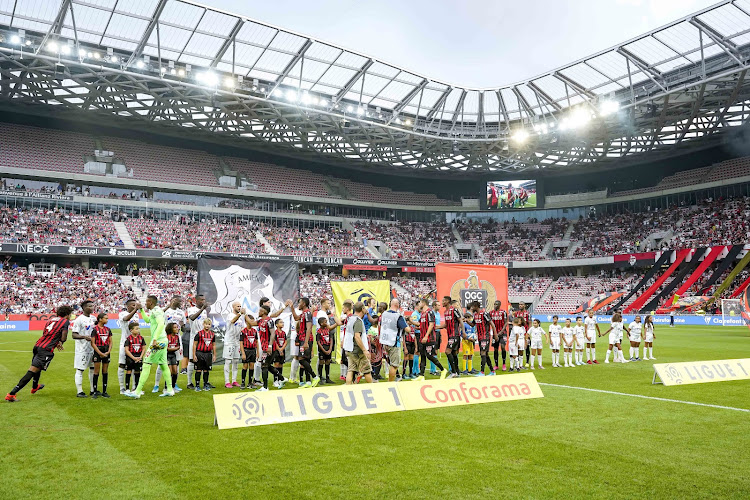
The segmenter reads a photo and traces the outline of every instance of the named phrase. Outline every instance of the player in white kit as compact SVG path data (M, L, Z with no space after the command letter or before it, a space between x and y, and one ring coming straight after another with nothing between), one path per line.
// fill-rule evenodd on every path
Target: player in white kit
M576 319L576 323L573 329L575 340L575 365L579 365L579 366L584 364L583 359L584 345L585 347L584 338L585 328L582 317L578 316Z
M564 367L571 367L575 366L573 363L572 355L574 340L574 334L570 318L566 318L565 326L561 330L563 340L564 358Z
M613 362L625 362L621 350L621 343L623 336L623 330L627 331L627 327L624 326L622 316L618 311L613 316L611 320L611 326L603 335L609 334L609 344L605 359L605 363L609 363L609 357L611 352L614 351Z
M92 300L85 300L81 303L82 313L73 321L72 332L72 337L75 341L74 366L75 370L75 383L77 391L77 397L82 398L88 397L82 388L84 370L89 369L90 391L90 395L93 395L93 372L94 366L92 360L94 352L91 342L91 335L96 322L96 318L93 314L94 304Z
M523 364L522 360L523 356L523 350L519 350L519 346L523 346L525 350L525 329L522 325L522 318L515 318L513 322L514 325L509 336L508 343L508 349L511 360L511 367L509 371L520 371Z
M630 323L628 336L630 341L630 361L640 361L639 352L641 341L642 326L641 320L641 316L637 315L632 323Z
M552 319L553 323L549 326L548 333L548 340L552 353L552 367L560 367L559 360L559 353L560 347L562 326L558 324L558 316L554 315Z
M594 316L594 311L590 309L587 316L584 321L586 342L587 364L599 364L596 358L596 342L597 336L600 336L600 331L595 317Z
M236 301L232 303L232 312L228 313L226 317L226 329L224 337L224 346L223 350L225 387L230 388L235 387L239 388L240 384L237 381L237 373L241 358L241 350L240 336L242 331L246 325L246 309L242 308L240 302Z
M137 300L130 298L125 303L125 310L120 312L118 316L118 325L121 331L121 335L119 343L118 362L118 379L120 387L120 394L123 394L128 389L125 384L126 360L125 346L124 345L127 338L130 334L129 327L129 323L134 322L138 322L140 318L137 308Z
M657 359L653 357L653 341L655 337L654 328L653 318L651 315L647 315L645 319L644 326L644 337L643 360L654 360Z
M188 389L194 389L193 381L194 377L195 366L192 361L194 358L194 344L193 340L198 333L203 329L203 321L208 318L210 311L210 307L207 303L203 294L198 294L195 298L195 306L189 307L187 311L187 316L186 320L190 329L188 336L183 335L183 361L185 351L189 354L187 361L187 371ZM214 388L209 382L209 387Z
M538 356L538 365L540 369L544 369L542 362L542 354L544 331L540 326L540 321L537 319L533 319L532 326L528 331L528 335L530 336L530 366L533 371L534 369L534 360L535 356Z
M171 300L168 308L164 311L165 319L165 325L172 323L177 323L179 332L182 332L188 316L182 308L182 297L174 295ZM157 367L155 374L155 385L152 391L154 393L158 393L162 375L161 368ZM184 342L181 342L181 347L176 352L176 359L181 365L184 358L183 352L184 348ZM175 385L172 389L176 392L180 392L182 389Z

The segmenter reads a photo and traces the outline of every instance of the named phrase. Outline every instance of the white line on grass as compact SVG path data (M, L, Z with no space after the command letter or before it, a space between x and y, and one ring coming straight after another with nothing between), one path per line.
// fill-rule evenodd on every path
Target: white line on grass
M539 382L539 385L573 389L609 394L633 397L638 398L677 403L701 406L714 408L731 410L750 413L750 409L739 408L719 405L708 404L689 401L655 397L636 394L625 393L605 390L581 387L557 384L545 383Z

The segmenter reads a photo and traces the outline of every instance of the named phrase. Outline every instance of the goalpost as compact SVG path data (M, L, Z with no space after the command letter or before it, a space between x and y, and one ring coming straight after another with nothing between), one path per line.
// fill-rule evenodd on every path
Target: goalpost
M722 311L722 326L726 326L728 324L732 324L728 322L729 318L736 318L740 317L741 313L741 304L739 299L722 299L721 309Z

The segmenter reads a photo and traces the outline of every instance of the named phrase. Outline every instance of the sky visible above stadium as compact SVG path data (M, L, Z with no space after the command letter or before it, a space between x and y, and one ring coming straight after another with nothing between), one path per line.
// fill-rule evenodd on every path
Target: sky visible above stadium
M338 0L251 2L244 0L199 0L204 4L342 46L445 82L473 87L489 87L511 83L531 77L597 52L713 4L714 0L494 0L382 0L370 1Z

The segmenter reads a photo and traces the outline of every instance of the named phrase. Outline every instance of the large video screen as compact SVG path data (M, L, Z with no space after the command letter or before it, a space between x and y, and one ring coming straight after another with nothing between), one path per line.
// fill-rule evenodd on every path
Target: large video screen
M487 183L486 196L486 207L490 210L527 209L537 208L537 185L536 180L505 180L501 181L491 181Z

